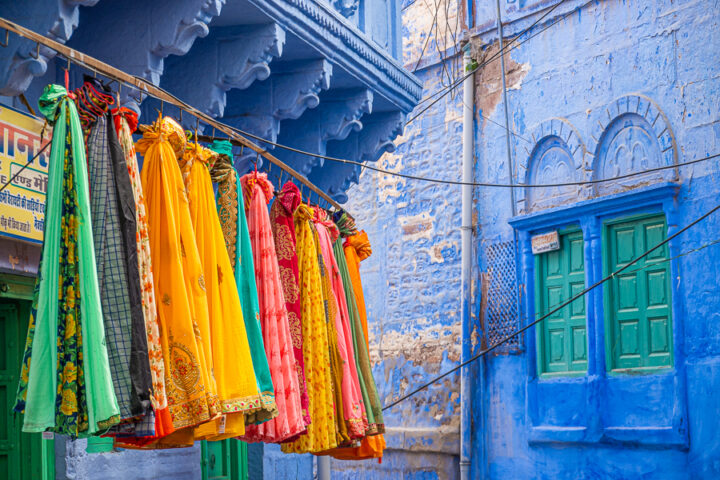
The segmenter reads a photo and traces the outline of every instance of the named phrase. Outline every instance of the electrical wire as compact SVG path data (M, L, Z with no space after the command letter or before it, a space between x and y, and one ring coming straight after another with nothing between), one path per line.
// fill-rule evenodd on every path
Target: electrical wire
M541 317L503 338L496 343L449 370L427 382L405 395L395 400L381 409L384 411L389 409L425 389L431 385L486 355L523 332L536 325L560 310L599 286L623 272L656 250L662 247L678 236L691 228L720 209L720 204L714 207L704 214L653 247L647 250L643 253L620 268L573 296L568 300L562 303Z
M553 20L549 25L515 45L512 44L525 33L531 29L541 21L548 15L567 0L562 0L544 14L530 26L521 32L505 45L503 49L497 52L487 60L485 60L482 64L478 65L469 72L461 77L454 83L445 89L434 93L425 99L421 100L418 104L418 106L428 99L432 98L439 94L431 103L407 120L405 125L407 125L419 117L436 104L449 93L460 85L467 78L471 76L480 69L498 58L503 54L513 50L563 20L572 13L580 10L595 0L590 0L563 15L560 16ZM511 49L509 45L513 45Z
M585 3L562 15L553 20L546 26L537 32L534 33L515 45L513 45L518 39L537 25L554 10L567 0L562 0L550 9L528 27L517 34L500 49L489 58L485 60L463 76L457 79L454 84L445 88L450 89L457 88L466 78L472 75L478 70L520 46L566 18L571 14L580 10L595 0L589 0ZM444 97L448 92L441 89L421 99L416 107L431 99L441 93Z
M571 182L542 184L509 184L482 182L466 182L418 176L394 172L370 165L366 163L322 155L312 153L274 142L233 127L229 127L240 134L270 145L296 153L319 158L330 161L360 166L381 173L404 178L434 183L478 187L517 188L541 188L571 186L579 186L609 182L663 170L676 168L701 162L715 158L720 157L720 153L697 159L678 163L625 174L610 178Z

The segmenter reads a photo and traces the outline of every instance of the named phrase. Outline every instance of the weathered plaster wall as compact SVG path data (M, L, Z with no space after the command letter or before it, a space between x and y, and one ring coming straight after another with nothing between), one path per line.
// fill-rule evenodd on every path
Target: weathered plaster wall
M460 357L460 233L460 189L455 187L408 180L367 170L362 173L360 183L349 192L350 201L344 207L356 217L357 224L368 233L374 252L361 266L369 322L371 356L381 399L386 405L437 374L456 365ZM363 478L454 479L458 477L459 427L459 376L452 375L413 398L385 412L387 449L382 464L372 461L353 463L332 461L333 479ZM453 95L445 98L429 112L408 125L396 141L397 151L385 155L375 164L381 168L413 175L457 179L460 172L462 111L459 96ZM424 84L424 93L438 90L459 74L459 62L453 38L460 30L457 2L418 2L406 4L403 14L404 32L404 60L406 68L414 70ZM436 7L438 11L437 26L433 20ZM439 52L448 59L443 66Z
M64 451L56 448L56 453L64 453L64 462L60 462L56 475L56 480L83 480L95 478L106 480L153 480L161 478L171 478L175 480L197 480L201 478L200 446L199 442L193 447L152 452L128 450L121 450L116 452L87 454L86 450L87 440L81 439L73 441L57 435L56 442L66 442Z

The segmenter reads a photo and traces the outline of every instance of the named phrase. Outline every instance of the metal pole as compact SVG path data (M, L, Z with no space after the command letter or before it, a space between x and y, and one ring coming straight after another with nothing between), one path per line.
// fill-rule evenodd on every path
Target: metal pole
M472 187L466 184L462 186L461 197L462 207L461 224L461 250L462 332L461 359L469 359L471 354L470 345L470 312L472 303L471 292L472 230ZM461 370L460 400L461 404L460 441L460 480L469 480L472 454L471 441L471 412L472 394L470 372L470 368L466 367ZM466 78L463 83L463 105L462 178L463 182L468 183L473 182L474 122L474 74ZM466 68L471 64L470 44L465 46L464 61Z
M331 477L330 458L331 457L324 455L317 457L318 480L330 480Z

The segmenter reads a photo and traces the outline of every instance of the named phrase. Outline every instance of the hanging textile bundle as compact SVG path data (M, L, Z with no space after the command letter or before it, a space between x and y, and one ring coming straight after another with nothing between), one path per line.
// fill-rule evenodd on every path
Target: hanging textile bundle
M297 453L316 452L337 447L336 425L329 353L330 346L328 341L327 324L324 310L322 286L314 231L311 221L314 213L310 207L300 204L294 214L300 279L299 283L302 312L303 351L309 402L309 410L312 422L308 427L306 434L302 435L291 443L284 443L281 449L287 453Z
M212 180L218 183L218 188L216 201L218 215L229 258L233 269L252 360L252 364L258 390L264 407L246 415L246 425L261 423L277 413L275 408L274 389L267 358L265 353L259 315L259 307L252 253L246 218L241 195L240 180L231 162L232 154L232 147L229 141L216 141L211 148L219 155L210 172Z
M96 262L109 360L115 393L123 420L145 415L150 408L150 395L152 387L144 317L142 308L140 279L137 258L135 203L129 173L109 109L114 100L103 88L97 79L87 78L82 88L75 92L78 106L83 118L83 128L86 132L90 189L90 201Z
M175 153L184 151L185 139L181 126L166 117L160 118L150 127L141 127L145 133L136 145L137 151L145 156L141 175L142 185L145 195L154 281L164 365L167 408L156 413L156 438L164 437L176 430L194 426L213 418L221 412L213 383L210 381L200 326L201 318L207 324L207 302L203 275L181 174ZM181 439L192 444L192 431Z
M40 110L54 128L50 159L49 183L46 203L45 232L39 276L36 285L15 410L25 413L23 431L28 432L52 431L73 436L91 435L120 421L120 411L113 387L107 353L99 288L95 260L85 152L82 132L77 110L64 88L57 85L48 85L39 100Z
M256 172L245 175L241 179L243 194L247 208L247 221L255 269L255 275L260 308L260 318L263 334L265 351L269 363L278 406L280 414L275 418L265 423L255 426L249 426L243 439L249 441L280 442L304 432L307 429L302 417L298 379L295 358L292 352L292 341L274 241L267 206L273 196L273 189L265 174Z
M224 419L215 425L210 423L196 429L195 438L221 439L245 434L245 414L264 410L270 418L278 413L271 384L269 391L259 392L254 373L249 344L239 297L217 212L209 169L217 156L213 151L194 143L188 147L181 161L181 168L187 189L191 216L203 271L209 311L209 329L203 335L208 360L217 383L217 390Z
M166 408L167 402L165 387L165 374L157 315L157 308L153 286L154 282L147 221L146 207L132 134L137 127L137 114L132 110L125 108L112 109L114 123L127 166L131 183L136 209L137 260L140 278L142 307L144 319L148 349L148 357L152 381L152 394L151 399L153 409L157 411Z
M381 458L385 444L382 412L370 362L365 305L358 264L372 253L366 234L357 230L352 217L341 211L333 221L326 210L302 204L299 188L289 181L276 193L266 173L255 171L240 178L232 163L231 143L215 142L212 150L192 142L177 122L161 115L152 125L139 127L144 136L133 146L132 139L138 116L126 108L109 109L115 101L101 81L87 77L81 88L69 95L62 87L48 86L41 99L40 108L54 127L46 215L46 229L15 410L25 413L24 432L53 431L74 436L104 435L114 437L114 446L147 449L190 446L197 440L217 441L233 437L252 442L282 443L282 452L330 455L340 459ZM144 157L144 168L139 172L136 151Z
M322 255L319 236L315 224L311 223L320 278L323 310L329 348L331 388L333 398L336 444L341 447L350 444L350 439L345 417L342 387L343 381L343 371L342 367L343 359L340 354L336 321L338 314L337 304L333 300L329 275L325 260Z
M301 322L302 316L300 293L299 270L294 219L294 213L301 202L300 192L297 186L291 182L286 182L274 201L270 210L270 219L285 303L292 342L292 349L295 359L295 364L300 392L300 397L303 419L306 426L311 424L306 377L306 371L303 350L303 331Z
M332 244L339 236L338 230L334 223L327 217L327 213L318 207L314 207L314 222L317 230L322 257L330 282L327 303L334 312L335 329L337 334L338 351L342 361L342 396L344 416L348 433L351 439L356 439L364 437L368 426L360 388L350 327L346 298L339 269L335 257Z
M357 251L361 252L363 260L371 254L370 245L366 234L356 238L357 233L354 227L354 220L344 213L337 219L341 235L349 235L343 248L342 237L336 240L333 247L343 283L346 296L356 362L368 423L367 436L362 441L360 447L350 448L340 448L328 453L339 459L347 459L382 458L385 442L383 435L384 427L381 406L369 359L369 345L367 341L367 320L365 314L365 306L359 270L360 258Z

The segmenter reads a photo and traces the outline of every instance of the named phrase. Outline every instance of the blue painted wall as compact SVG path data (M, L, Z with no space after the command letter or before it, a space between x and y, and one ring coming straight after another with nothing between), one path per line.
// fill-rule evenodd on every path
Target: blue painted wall
M509 106L514 180L542 182L588 180L689 160L720 152L719 14L715 2L631 2L607 1L566 1L533 31L537 32L562 15L556 24L514 49L506 60ZM606 374L602 290L587 296L589 372L579 379L537 380L534 329L524 335L521 347L483 360L486 376L482 382L474 365L472 478L720 479L719 405L720 401L720 294L717 283L720 246L714 245L672 261L674 368L661 374L624 377ZM346 205L370 235L374 255L362 264L377 379L386 403L458 362L459 353L459 188L405 180L366 170ZM602 277L601 228L603 221L641 212L665 212L671 234L717 204L719 190L717 160L593 188L516 191L517 230L517 265L522 323L534 313L534 261L528 245L529 234L574 223L584 228L587 284ZM396 407L387 416L389 448L383 467L367 466L366 478L413 477L456 478L459 377L452 377ZM396 152L383 156L378 165L404 173L452 179L460 178L460 97L446 98L406 129ZM481 182L509 183L504 121L499 61L494 61L476 75L475 110L475 180ZM488 273L487 248L513 239L511 195L507 189L478 188L474 190L475 251L473 348L478 351L482 338ZM474 5L475 23L469 31L474 57L479 63L498 52L494 1ZM405 64L414 68L434 12L408 1L404 13ZM558 2L501 2L506 36L513 37ZM720 216L712 216L670 244L671 255L678 255L720 238ZM443 42L433 36L419 67L426 94L441 88L444 76L435 47ZM441 427L454 432L438 442ZM643 149L627 154L638 141ZM618 170L613 167L614 157L622 159ZM434 451L442 443L446 451Z

